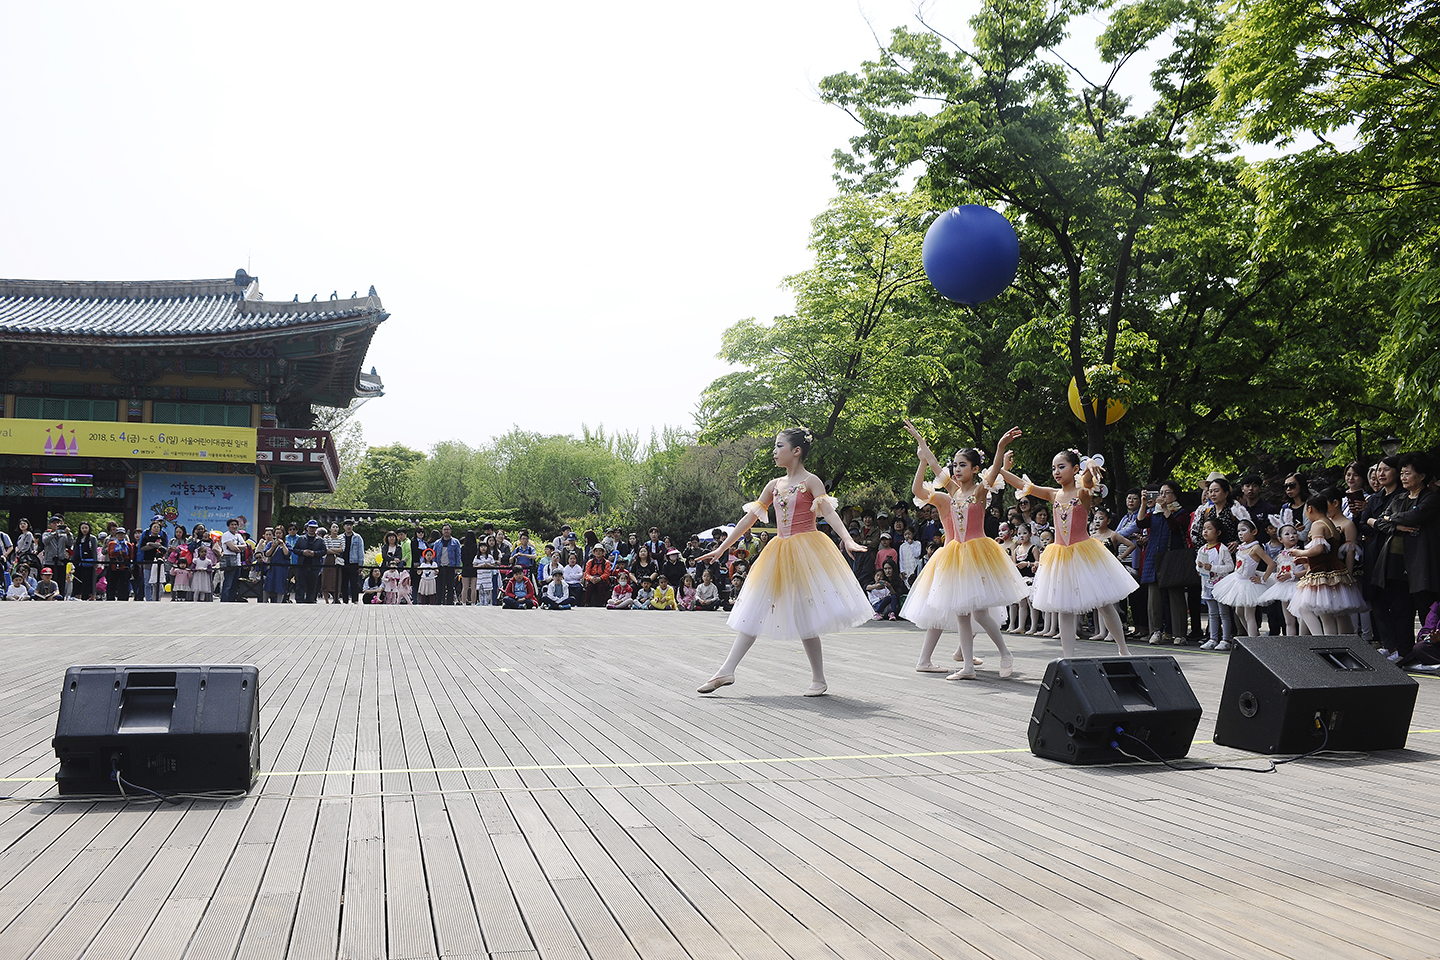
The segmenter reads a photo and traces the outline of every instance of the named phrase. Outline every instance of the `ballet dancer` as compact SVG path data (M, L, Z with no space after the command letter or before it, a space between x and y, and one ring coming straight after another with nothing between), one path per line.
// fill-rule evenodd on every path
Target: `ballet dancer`
M827 536L816 531L816 514L823 516L840 537L843 548L852 555L867 550L852 539L839 516L835 498L826 495L822 481L803 465L813 443L813 434L802 427L783 430L775 438L773 459L786 475L768 483L758 501L745 504L745 515L720 546L697 559L705 563L720 557L757 521L768 520L768 506L775 506L778 534L759 555L726 623L738 632L729 656L711 679L697 689L701 693L711 693L734 682L735 669L758 637L801 640L812 670L812 682L804 696L820 696L827 692L819 635L860 625L873 619L874 611L846 561Z
M1019 489L1019 494L1053 502L1055 539L1041 554L1034 580L1032 606L1058 614L1063 657L1074 657L1078 615L1096 609L1123 657L1130 655L1115 605L1137 589L1137 583L1102 543L1088 536L1088 513L1104 464L1099 456L1083 461L1076 450L1063 450L1052 459L1052 474L1059 487L1035 487L1027 476L1018 477L1003 465L1000 472L1007 482ZM1017 426L1000 438L995 459L1004 463L1008 445L1023 434Z
M976 449L957 450L950 471L942 467L914 425L906 418L903 425L916 441L918 464L912 491L917 505L934 504L941 515L947 541L918 575L899 615L926 629L917 672L948 672L948 668L932 664L932 654L944 629L956 629L960 646L954 658L964 665L946 678L950 680L971 680L977 677L974 667L974 625L979 623L1000 651L999 677L1008 678L1013 670L1013 656L1004 641L992 608L1009 606L1028 595L1028 589L1014 562L995 541L985 535L984 522L988 499L998 480L999 464L993 462L983 478L979 474L985 457ZM936 475L933 486L924 482L927 467Z

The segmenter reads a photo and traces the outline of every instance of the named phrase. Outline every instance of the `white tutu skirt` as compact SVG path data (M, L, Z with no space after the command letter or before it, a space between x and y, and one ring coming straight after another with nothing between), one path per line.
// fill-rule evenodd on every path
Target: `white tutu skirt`
M1242 577L1235 573L1230 573L1212 586L1212 597L1222 604L1233 607L1257 607L1265 604L1263 597L1271 586L1266 583L1255 583L1247 577Z
M1261 598L1261 605L1269 604L1277 601L1287 604L1293 599L1298 582L1295 578L1282 581L1276 580L1268 586Z
M1353 581L1352 577L1343 570L1308 574L1299 581L1289 606L1292 614L1339 615L1368 610L1369 606L1364 599L1360 589Z
M923 628L956 629L958 616L971 614L974 610L1008 606L1027 596L1029 590L1014 563L992 539L979 537L966 541L950 541L933 556L916 579L899 615Z
M726 622L732 629L761 638L804 639L854 627L871 620L875 612L840 550L823 534L813 531L772 539L756 560Z
M1100 541L1088 538L1074 545L1050 544L1041 554L1033 585L1031 603L1040 611L1070 614L1080 614L1120 601L1136 590L1139 585Z

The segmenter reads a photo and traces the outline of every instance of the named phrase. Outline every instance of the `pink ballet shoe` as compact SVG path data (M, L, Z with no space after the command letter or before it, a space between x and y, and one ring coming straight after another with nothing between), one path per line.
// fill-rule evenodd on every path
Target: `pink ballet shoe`
M733 684L734 680L734 675L727 676L717 676L708 681L697 689L697 692L704 694L711 693L724 686Z
M999 671L999 678L1009 678L1013 672L1013 655L1001 656Z
M916 671L923 673L949 673L951 668L944 666L932 664L917 665Z

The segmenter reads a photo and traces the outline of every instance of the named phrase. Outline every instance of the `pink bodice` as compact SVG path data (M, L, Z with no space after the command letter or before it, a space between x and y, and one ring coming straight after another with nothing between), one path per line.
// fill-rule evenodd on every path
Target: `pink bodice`
M814 497L804 484L785 486L777 484L773 496L778 536L783 537L816 530L816 519L814 509Z
M985 502L987 498L983 489L977 488L971 495L951 494L950 508L941 516L947 542L964 542L985 536L984 523L986 507Z
M1075 545L1089 538L1088 527L1088 510L1079 504L1078 500L1062 501L1057 500L1054 504L1053 516L1055 535L1055 543L1067 546Z

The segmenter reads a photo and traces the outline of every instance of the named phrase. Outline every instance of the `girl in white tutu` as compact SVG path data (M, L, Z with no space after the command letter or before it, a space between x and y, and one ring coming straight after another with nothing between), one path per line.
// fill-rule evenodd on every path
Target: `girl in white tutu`
M812 682L804 696L818 696L826 693L820 634L854 627L871 619L875 613L849 566L827 536L816 531L816 513L825 518L850 554L867 550L855 542L838 516L836 499L826 496L822 480L806 470L803 462L814 440L810 430L795 427L776 435L773 460L787 475L769 482L758 501L745 504L746 515L719 546L696 560L703 563L720 557L757 521L769 518L767 508L774 504L778 534L759 555L726 623L739 632L729 655L715 675L697 690L707 694L734 682L735 669L758 637L801 640L812 668Z
M927 630L917 667L918 672L948 672L948 668L933 665L931 658L943 629L957 629L960 649L955 656L964 666L946 678L952 680L976 679L973 658L974 624L978 623L994 641L1001 655L999 673L1002 678L1012 675L1013 656L1007 647L991 608L1009 606L1027 595L1028 590L1015 565L998 544L985 535L984 522L987 503L999 473L998 463L993 464L982 479L979 475L984 455L973 449L960 449L952 462L953 472L942 468L914 425L906 418L904 426L917 441L918 466L912 490L917 505L934 504L941 514L947 542L917 577L899 615ZM923 482L927 466L936 474L934 487Z
M1055 542L1042 552L1034 580L1032 605L1041 610L1058 613L1063 657L1074 657L1078 615L1096 609L1122 655L1129 655L1123 628L1114 605L1138 588L1135 581L1113 555L1088 534L1088 512L1104 463L1098 456L1083 463L1077 451L1065 449L1052 459L1052 475L1060 487L1035 487L1027 476L1018 477L1003 467L1000 473L1020 494L1054 502ZM1001 438L996 451L996 459L1003 461L1008 444L1023 435L1019 428L1013 428Z
M1258 540L1257 526L1250 520L1239 520L1237 526L1240 545L1235 554L1236 569L1213 586L1212 593L1215 600L1234 609L1240 616L1249 637L1258 636L1258 620L1255 609L1265 603L1263 598L1269 588L1266 580L1275 565ZM1202 643L1202 649L1210 649Z
M1305 631L1290 608L1298 581L1307 571L1305 559L1295 557L1299 547L1299 534L1294 524L1283 524L1277 532L1282 548L1275 560L1273 581L1261 598L1261 605L1280 602L1285 622L1284 635L1297 636Z
M1339 635L1341 628L1339 620L1343 615L1349 623L1348 615L1368 608L1341 555L1341 548L1345 541L1344 535L1327 519L1328 503L1326 495L1318 494L1305 501L1305 516L1310 521L1309 538L1305 548L1296 552L1296 556L1306 558L1309 570L1298 583L1289 608L1305 625L1313 636Z

